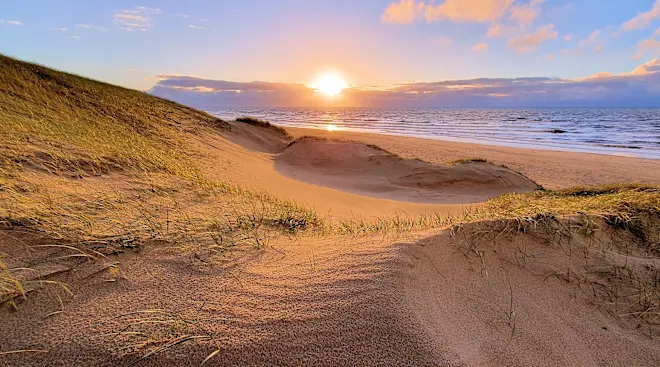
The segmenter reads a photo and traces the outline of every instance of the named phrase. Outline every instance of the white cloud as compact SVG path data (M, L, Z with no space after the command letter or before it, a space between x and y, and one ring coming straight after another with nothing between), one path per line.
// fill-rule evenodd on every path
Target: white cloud
M489 47L487 43L479 43L472 47L472 50L476 52L480 52L487 51Z
M116 12L113 16L113 23L118 26L121 30L128 31L137 30L142 31L146 31L154 26L154 21L153 16L158 16L161 12L161 10L157 8L151 8L140 6L130 9L123 9Z
M540 27L532 34L525 35L521 37L511 39L506 43L510 46L515 48L519 52L530 52L536 50L539 45L544 42L548 40L555 39L558 34L553 24L548 24Z
M18 26L23 25L23 23L19 21L15 20L10 20L0 19L0 24L6 24Z
M63 27L59 28L52 28L49 30L53 31L64 32L68 31L68 29Z
M207 28L203 26L191 25L193 24L189 25L189 28L194 29L207 29Z
M190 15L186 14L182 14L174 13L173 14L169 14L169 16L177 17L182 18L190 18Z
M137 70L133 68L128 68L127 71L130 72L136 72Z
M656 1L652 9L644 13L640 14L633 18L627 21L621 25L621 30L626 31L643 28L647 26L654 20L660 17L660 0L656 0Z
M70 36L69 38L73 40L77 40L75 41L81 40L81 37L77 36Z
M106 28L102 26L98 26L89 24L76 24L75 27L81 29L92 29L104 32L109 30Z

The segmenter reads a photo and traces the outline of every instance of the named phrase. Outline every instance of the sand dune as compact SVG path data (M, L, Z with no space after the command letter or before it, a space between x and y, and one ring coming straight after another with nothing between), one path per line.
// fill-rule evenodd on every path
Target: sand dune
M452 165L437 165L414 159L404 159L377 147L355 142L337 141L309 138L301 138L291 143L276 159L275 166L278 171L286 176L319 185L368 196L411 202L456 204L480 202L504 193L531 191L540 188L535 183L510 169L485 162L469 162Z
M35 292L15 311L1 310L0 350L35 349L49 353L26 353L0 357L4 366L130 365L140 357L130 351L142 342L141 333L168 340L199 334L199 327L214 338L185 343L140 362L138 366L197 365L216 349L221 351L208 365L225 366L302 365L468 366L659 365L660 349L647 324L618 318L605 304L604 298L591 297L579 287L556 276L558 266L565 265L566 249L549 247L537 237L526 238L524 244L506 236L490 241L494 229L471 225L456 231L445 229L413 234L402 237L383 236L308 238L277 238L260 251L239 246L228 250L221 256L195 252L182 255L182 248L156 241L146 243L142 252L112 255L111 260L121 264L121 279L110 282L98 264L68 257L69 251L40 248L26 255L25 243L51 244L59 241L16 229L0 239L10 267L32 266L48 273L47 280L67 283L76 296L64 298L63 313L50 292ZM296 140L277 129L234 123L222 135L190 136L189 141L208 157L201 165L208 175L271 191L284 198L292 198L317 208L334 208L337 215L435 211L445 213L460 206L451 203L480 201L505 192L523 192L538 189L533 181L510 169L483 162L449 165L402 158L375 146L354 142L312 139ZM467 248L465 232L472 230L483 242ZM120 176L103 177L98 185L120 187ZM88 190L94 179L74 183L75 190ZM536 173L546 162L539 161L526 168ZM165 327L162 318L152 312L167 312ZM117 334L132 322L131 332ZM134 313L143 310L160 310L147 313ZM522 258L517 250L525 248Z

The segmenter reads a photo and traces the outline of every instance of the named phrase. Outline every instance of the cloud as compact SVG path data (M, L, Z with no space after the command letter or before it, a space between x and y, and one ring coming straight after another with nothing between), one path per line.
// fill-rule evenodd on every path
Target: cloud
M10 20L0 19L0 24L6 24L18 26L23 25L23 23L19 21L15 20Z
M565 79L541 77L513 78L486 78L391 85L386 87L352 87L343 91L341 101L342 105L374 107L386 106L391 107L538 107L548 106L565 107L588 106L660 106L660 60L654 59L629 72L620 74L598 73L582 79ZM309 107L322 105L329 102L323 95L315 92L313 88L298 83L235 82L176 75L158 75L156 84L148 93L198 107Z
M104 32L108 31L105 27L88 24L76 24L75 27L81 29L93 29Z
M421 12L422 12L426 5L422 2L417 3L415 0L400 0L399 2L391 3L386 9L381 17L381 21L386 23L407 24L412 23Z
M70 36L69 38L73 40L79 41L80 39L81 41L81 37L77 36Z
M479 43L474 46L473 46L472 50L476 52L480 52L487 51L489 47L487 43Z
M640 14L624 23L620 27L622 31L629 31L646 27L654 20L660 17L660 0L656 0L656 1L652 9L644 13Z
M507 37L517 33L520 29L518 27L499 24L495 24L488 28L487 37Z
M438 5L427 4L425 11L426 21L430 22L444 19L456 22L492 22L502 18L513 2L513 0L447 0Z
M52 28L49 30L53 31L64 32L68 31L68 29L63 27L59 28Z
M565 35L563 38L564 41L566 42L570 42L573 38L573 36L571 35Z
M189 28L194 29L205 29L207 28L203 26L191 25L193 24L189 25Z
M132 30L146 31L154 26L154 21L153 16L158 16L161 12L161 10L157 8L151 8L140 6L130 9L123 9L116 12L113 16L113 23L119 27L119 29L126 31L134 31Z
M449 37L440 36L440 37L433 38L432 41L437 44L444 46L449 46L453 45L453 40Z
M136 72L137 70L133 68L128 68L127 71L130 72Z
M555 39L558 34L553 24L549 24L538 28L533 34L529 34L518 38L512 38L506 43L510 46L515 48L519 52L528 52L535 51L540 44L548 40Z
M660 55L660 40L658 40L653 37L640 41L636 46L637 52L633 55L633 59L638 59L642 57L646 54L656 55Z
M554 57L552 53L546 55L546 59L551 60L549 61L553 60Z
M186 14L182 14L174 13L173 14L169 14L169 16L184 18L190 18L190 15Z
M531 0L529 3L516 5L511 8L510 11L509 19L514 21L523 26L531 25L538 16L540 12L540 5L546 1L544 0Z

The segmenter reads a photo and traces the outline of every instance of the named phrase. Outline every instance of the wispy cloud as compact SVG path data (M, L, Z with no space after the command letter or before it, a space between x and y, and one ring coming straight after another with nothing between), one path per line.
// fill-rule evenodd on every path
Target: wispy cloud
M634 59L638 59L642 57L647 54L650 54L654 56L660 56L660 40L657 39L660 38L660 27L654 31L654 32L650 37L639 42L636 46L636 53L631 57Z
M150 8L142 6L139 6L132 9L123 9L116 12L113 16L113 23L119 27L119 29L126 31L132 31L136 30L141 31L146 31L154 26L154 21L153 17L159 15L162 11L157 8Z
M556 38L558 34L553 24L550 24L537 28L535 32L532 34L525 35L521 37L511 39L506 43L510 46L515 48L519 52L530 52L535 51L540 44L548 40L551 40Z
M190 15L186 14L172 13L174 14L169 14L169 16L183 18L190 18Z
M654 20L660 17L660 0L656 0L656 1L652 9L644 13L638 15L622 24L620 28L623 31L629 31L646 27Z
M23 25L23 23L19 21L15 20L10 20L0 19L0 24L5 24L18 26Z
M52 28L49 30L53 31L64 32L68 31L68 29L63 27L59 28Z
M435 43L442 46L450 46L453 44L453 40L449 37L439 36L440 37L435 37L431 39L433 43Z
M571 35L565 35L563 38L564 41L566 42L570 42L573 38L573 36Z
M546 0L532 0L526 4L520 4L513 6L510 10L510 14L508 19L517 22L519 25L524 26L531 25L540 14L540 7Z
M75 27L81 29L92 29L104 32L108 31L108 29L102 26L93 25L89 24L76 24Z
M189 27L189 28L194 29L208 29L204 26L199 26L190 24Z
M487 51L489 47L487 43L478 43L472 47L472 50L476 52L482 52Z
M82 39L81 38L80 36L70 36L69 38L73 40L74 40L78 41Z

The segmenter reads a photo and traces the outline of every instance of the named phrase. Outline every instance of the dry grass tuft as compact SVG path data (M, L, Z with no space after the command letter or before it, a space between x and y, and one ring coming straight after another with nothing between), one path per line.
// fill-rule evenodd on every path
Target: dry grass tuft
M279 126L271 124L270 122L265 120L259 119L252 117L247 116L243 117L236 118L237 122L245 123L251 125L275 130L284 135L289 136L288 132L283 128Z

